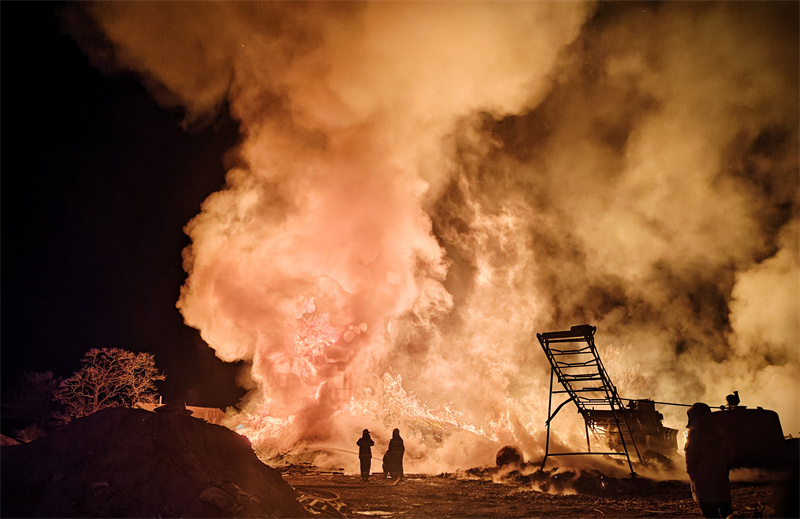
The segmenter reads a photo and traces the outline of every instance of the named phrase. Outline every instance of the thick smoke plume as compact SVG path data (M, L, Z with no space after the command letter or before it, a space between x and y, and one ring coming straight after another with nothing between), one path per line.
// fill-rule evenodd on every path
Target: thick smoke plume
M190 124L227 109L241 125L241 143L231 159L226 188L210 196L186 229L193 243L183 254L188 276L177 306L223 361L247 360L251 368L242 381L253 389L245 412L231 419L281 450L299 444L351 445L367 425L386 443L391 426L404 425L413 470L491 461L498 444L517 443L529 457L541 454L550 368L534 335L588 322L599 327L596 340L623 397L718 405L736 388L746 404L778 411L786 433L799 431L800 266L798 208L798 5L787 3L374 2L163 2L141 3L103 2L81 6L102 31L119 64L137 71L164 105L183 108ZM569 418L562 442L578 441L584 431ZM671 427L685 426L682 408L665 409Z

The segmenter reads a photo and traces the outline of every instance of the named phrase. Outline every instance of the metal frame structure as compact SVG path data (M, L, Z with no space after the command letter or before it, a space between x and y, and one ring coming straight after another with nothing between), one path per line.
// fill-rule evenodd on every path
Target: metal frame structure
M548 456L589 455L624 456L627 461L632 476L636 476L631 462L629 448L630 443L641 463L641 456L635 442L623 403L609 377L599 357L594 341L596 327L588 325L573 326L570 330L537 334L538 339L551 365L546 447L541 469L545 467ZM585 423L587 446L587 452L565 452L549 453L551 422L558 412L569 402L574 402ZM624 452L592 452L589 438L590 421L594 425L592 414L610 413L613 419ZM569 398L552 410L553 398L557 394L568 394ZM554 391L554 377L564 389Z

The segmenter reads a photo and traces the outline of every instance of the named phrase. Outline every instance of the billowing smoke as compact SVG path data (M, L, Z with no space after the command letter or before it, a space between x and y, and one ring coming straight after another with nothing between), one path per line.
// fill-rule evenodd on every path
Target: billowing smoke
M419 468L434 459L452 465L491 461L498 444L517 443L529 457L540 452L547 406L548 365L534 334L587 323L598 326L597 342L623 397L718 405L736 388L746 404L778 410L786 432L799 431L800 260L798 231L798 61L797 6L790 3L717 3L441 2L263 2L137 3L105 2L81 5L102 32L119 63L140 73L160 102L185 109L187 123L196 123L227 109L240 124L242 140L232 157L225 189L211 195L186 229L193 243L183 254L188 276L177 306L222 360L250 362L243 382L253 389L239 421L260 441L271 438L279 448L316 443L351 445L367 425L387 441L390 428L401 423ZM681 408L666 415L674 428L685 424Z

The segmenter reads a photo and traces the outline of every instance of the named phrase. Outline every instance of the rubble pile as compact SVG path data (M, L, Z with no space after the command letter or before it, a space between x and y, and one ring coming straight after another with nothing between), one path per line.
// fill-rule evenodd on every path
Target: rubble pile
M247 439L228 429L190 416L187 412L158 413L126 408L110 408L77 420L67 426L31 443L2 447L2 510L5 517L304 517L311 516L298 501L298 496L277 471L263 464L257 457Z
M595 469L561 469L557 468L545 469L535 468L529 464L523 464L508 470L509 466L473 468L464 472L464 476L488 480L521 488L531 488L541 492L560 494L567 493L602 496L623 495L632 495L645 496L665 493L682 497L691 497L688 483L676 480L667 480L661 481L639 476L635 478L610 476Z

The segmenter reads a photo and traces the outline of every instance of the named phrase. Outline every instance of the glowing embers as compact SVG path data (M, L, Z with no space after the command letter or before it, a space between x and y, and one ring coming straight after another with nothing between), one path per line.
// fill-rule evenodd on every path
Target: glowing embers
M226 420L225 425L233 429L238 433L247 437L254 446L263 446L270 443L276 438L280 437L291 423L291 419L270 416L269 411L269 404L265 403L256 411L235 416L232 420Z
M326 365L349 362L353 354L352 349L348 345L358 336L367 331L368 327L366 323L351 324L346 327L335 327L330 313L319 309L315 297L307 297L297 301L296 328L294 340L294 350L290 355L290 370L300 378L304 383L313 385L320 382L320 375L330 375L319 373Z
M352 416L376 416L389 428L399 426L420 436L423 442L432 445L441 443L446 437L457 431L463 431L486 438L491 438L483 430L465 422L461 412L455 411L448 405L441 405L431 408L424 404L414 394L403 388L401 376L384 372L377 387L367 387L357 391L344 410Z
M326 354L329 348L339 340L340 333L330 324L330 314L325 313L321 314L309 314L305 315L297 321L297 330L294 341L295 351L291 358L291 371L296 374L306 383L313 382L317 377L320 368L324 366L328 360Z

